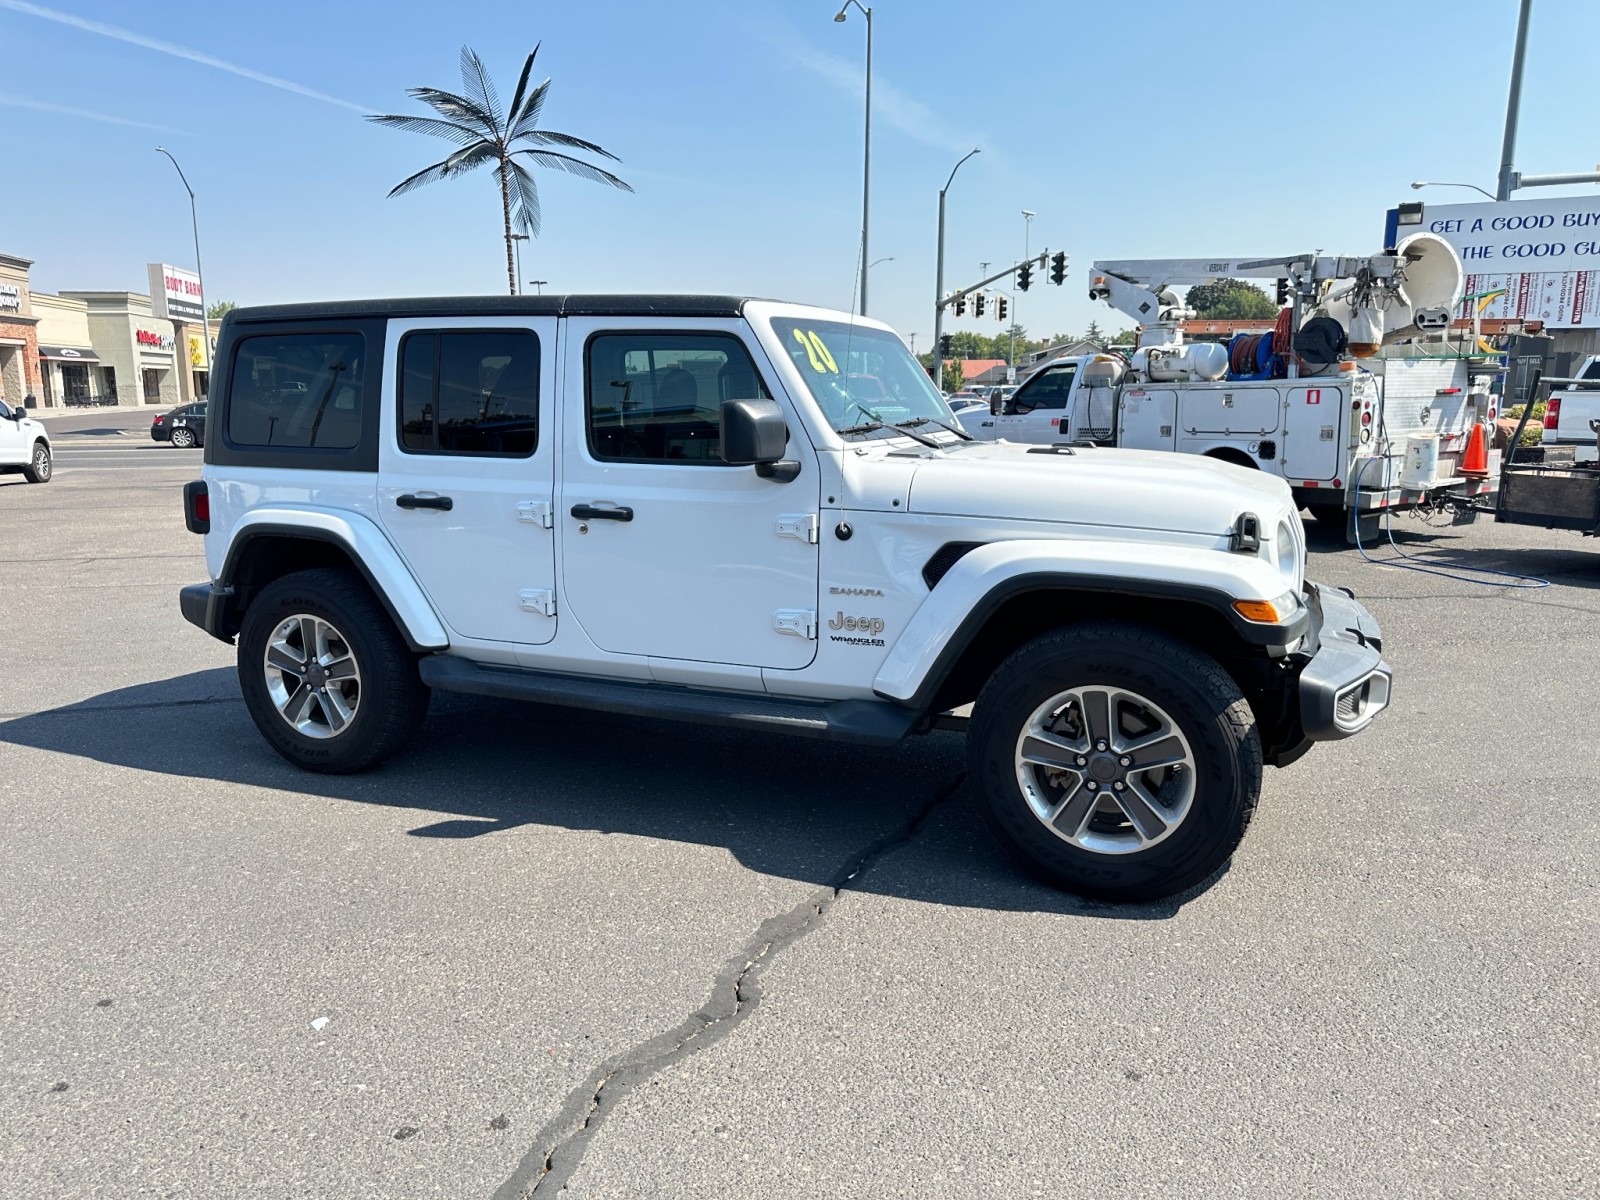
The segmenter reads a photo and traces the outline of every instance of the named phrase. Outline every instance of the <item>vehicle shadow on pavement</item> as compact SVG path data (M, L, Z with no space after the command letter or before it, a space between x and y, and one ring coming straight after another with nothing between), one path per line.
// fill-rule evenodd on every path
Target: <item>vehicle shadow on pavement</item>
M280 758L261 740L238 696L234 672L221 668L116 690L80 702L0 722L0 742L92 759L115 767L438 814L407 831L421 840L483 837L525 826L559 827L723 847L751 871L818 884L835 883L885 841L892 845L848 884L849 889L956 906L1127 920L1167 920L1220 876L1167 901L1139 906L1100 904L1056 891L1026 876L988 835L962 777L966 747L959 734L935 733L887 750L452 695L438 694L413 747L387 764L350 777L303 773Z

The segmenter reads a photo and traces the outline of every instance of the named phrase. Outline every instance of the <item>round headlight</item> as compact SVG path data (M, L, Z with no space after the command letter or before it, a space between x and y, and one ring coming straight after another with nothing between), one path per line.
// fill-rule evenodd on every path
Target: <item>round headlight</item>
M1276 549L1278 570L1282 576L1292 579L1296 578L1298 563L1298 547L1291 528L1287 521L1280 521L1276 533Z

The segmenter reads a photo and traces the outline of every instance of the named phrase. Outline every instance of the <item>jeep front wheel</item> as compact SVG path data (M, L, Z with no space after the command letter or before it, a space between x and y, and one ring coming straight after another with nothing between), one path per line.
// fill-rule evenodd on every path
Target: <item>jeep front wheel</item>
M1250 708L1234 680L1212 659L1172 639L1134 626L1097 622L1044 635L1020 648L998 668L976 701L969 737L970 768L986 820L1001 842L1048 882L1074 892L1112 901L1153 901L1201 883L1225 865L1244 833L1260 793L1261 747Z
M404 745L425 713L430 693L419 677L416 661L386 613L360 579L340 569L314 569L285 576L266 587L246 611L238 643L238 670L243 698L260 732L279 753L300 767L324 773L352 773L384 760Z

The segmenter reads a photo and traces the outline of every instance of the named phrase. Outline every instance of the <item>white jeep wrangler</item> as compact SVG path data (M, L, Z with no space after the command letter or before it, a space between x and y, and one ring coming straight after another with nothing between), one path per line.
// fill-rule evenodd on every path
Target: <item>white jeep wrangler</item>
M237 649L242 694L264 738L291 762L324 773L358 771L407 746L435 689L886 746L933 728L967 728L972 780L997 837L1045 878L1073 890L1119 901L1157 898L1201 882L1226 862L1249 823L1265 764L1288 765L1314 742L1360 733L1390 699L1376 622L1352 598L1305 581L1303 528L1282 480L1183 455L971 441L898 337L881 323L812 307L717 296L556 296L373 301L236 309L224 321L203 478L185 490L188 528L204 534L211 581L182 589L183 615Z

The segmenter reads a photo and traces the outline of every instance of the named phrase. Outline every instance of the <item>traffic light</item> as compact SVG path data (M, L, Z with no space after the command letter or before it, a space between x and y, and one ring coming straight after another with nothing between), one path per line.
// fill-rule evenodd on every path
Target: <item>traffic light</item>
M1063 252L1057 252L1051 259L1051 282L1059 286L1064 282L1067 272L1067 255Z
M1276 281L1276 302L1280 308L1289 304L1289 280L1286 278L1281 278Z
M980 290L973 295L974 303L974 315L979 318L983 317L985 312L986 300L985 294Z
M966 311L966 298L965 293L957 296L954 302L954 314L958 317L964 316Z
M1007 297L1001 296L996 298L996 319L1002 323L1006 320L1008 308Z
M950 358L952 351L952 335L948 334L942 334L940 338L940 354L941 358Z
M1032 264L1030 260L1022 264L1017 273L1016 284L1017 290L1024 292L1028 290L1031 285L1032 271Z

